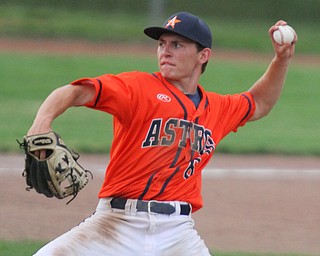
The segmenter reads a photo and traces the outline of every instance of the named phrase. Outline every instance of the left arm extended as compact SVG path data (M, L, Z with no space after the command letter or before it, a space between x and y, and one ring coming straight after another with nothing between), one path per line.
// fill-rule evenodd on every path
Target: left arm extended
M259 80L255 82L253 86L249 90L252 94L254 98L256 106L256 110L253 116L249 121L257 120L267 115L271 110L278 100L281 94L283 88L287 73L289 65L294 54L295 46L297 40L297 36L296 34L294 40L291 44L289 43L280 45L275 42L273 38L273 32L278 29L278 26L288 24L284 21L280 20L273 26L269 30L269 35L272 41L273 46L275 51L275 56L268 67L265 73L261 76Z

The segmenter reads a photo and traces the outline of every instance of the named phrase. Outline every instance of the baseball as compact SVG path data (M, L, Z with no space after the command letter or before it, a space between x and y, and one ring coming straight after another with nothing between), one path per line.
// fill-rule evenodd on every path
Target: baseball
M294 40L295 36L295 32L293 28L288 25L283 25L285 26L279 26L279 29L275 31L274 30L273 37L276 43L280 44L278 45L282 45L285 43L290 43Z

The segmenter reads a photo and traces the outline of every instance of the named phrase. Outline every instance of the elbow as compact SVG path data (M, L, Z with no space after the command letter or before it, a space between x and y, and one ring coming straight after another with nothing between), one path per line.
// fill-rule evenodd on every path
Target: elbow
M271 111L271 109L267 110L262 111L256 110L254 114L250 120L251 121L255 121L260 119L268 115Z
M256 105L255 113L254 114L250 120L251 121L255 121L260 119L268 115L271 111L274 106L274 104L269 104L265 102L261 103L260 103L256 101L255 103Z

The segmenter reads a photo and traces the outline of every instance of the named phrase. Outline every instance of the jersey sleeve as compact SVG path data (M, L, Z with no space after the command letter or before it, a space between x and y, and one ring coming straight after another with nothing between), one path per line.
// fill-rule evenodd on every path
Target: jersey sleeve
M94 108L96 105L99 98L99 96L101 89L101 84L97 79L89 78L82 78L77 80L76 80L70 83L70 84L75 86L78 85L89 86L93 86L95 89L95 95L92 101L85 104L84 106L89 107L90 107Z
M245 92L241 94L242 100L242 101L247 102L243 105L247 105L247 110L244 115L239 124L238 127L243 126L247 123L247 122L254 114L256 108L254 100L252 94L249 92ZM233 130L236 132L236 129Z
M224 130L224 136L232 131L237 132L238 127L244 126L253 115L255 111L255 103L252 94L249 92L244 92L240 94L222 96L222 100L221 104L222 110L221 112L222 114L220 118L222 126Z
M83 78L72 82L71 85L90 85L95 87L95 95L94 99L90 102L89 102L84 106L106 112L116 117L121 123L129 122L132 117L138 100L139 90L139 85L137 75L133 72L131 73L124 73L117 75L108 74L100 76L93 78Z

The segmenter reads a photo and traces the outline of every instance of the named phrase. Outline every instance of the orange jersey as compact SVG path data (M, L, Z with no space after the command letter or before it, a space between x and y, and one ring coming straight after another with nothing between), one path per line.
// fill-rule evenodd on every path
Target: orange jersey
M201 208L203 204L201 193L201 173L213 154L221 139L232 131L236 131L239 126L243 126L252 116L255 110L255 105L252 95L248 92L232 95L222 95L212 92L206 92L199 84L198 88L202 97L198 107L182 92L163 78L160 73L127 72L116 75L107 74L94 78L84 78L73 82L72 84L94 84L96 91L95 99L85 106L113 114L113 121L114 137L110 154L110 161L105 174L105 179L99 194L99 198L108 197L118 197L148 200L173 201L173 200L189 202L195 211Z

